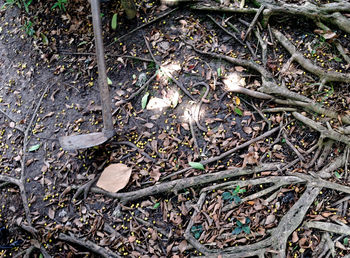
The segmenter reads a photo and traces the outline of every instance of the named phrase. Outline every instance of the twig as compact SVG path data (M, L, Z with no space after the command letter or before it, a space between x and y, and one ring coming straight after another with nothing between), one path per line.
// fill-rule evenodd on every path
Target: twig
M233 38L242 45L244 46L245 45L244 42L243 42L234 34L229 31L216 21L211 15L207 15L208 19L209 18L218 26L225 32Z
M10 115L5 112L1 109L0 108L0 113L4 114L5 116L11 120L16 124L14 128L18 130L23 133L24 133L24 129L17 125L18 123L15 118L14 118Z
M189 116L189 120L190 132L191 132L194 144L194 146L195 148L194 147L195 152L199 153L199 148L195 133L194 129L192 115L193 117L192 111L191 114Z
M317 170L322 167L325 161L330 153L332 149L333 143L334 145L334 140L330 139L326 139L328 140L324 142L323 146L323 150L318 160L317 159L316 167L315 165L316 170Z
M281 129L279 126L268 131L261 135L246 142L228 151L227 151L220 155L215 157L209 158L209 159L202 162L200 162L204 165L220 160L232 154L238 150L249 146L251 144L260 140L262 140L268 137Z
M136 146L136 145L131 142L125 141L119 141L121 142L116 142L113 144L122 145L126 145L136 149L144 156L148 159L154 162L155 162L155 159L150 156L144 151Z
M267 45L265 41L263 40L261 36L258 27L257 29L253 31L255 36L256 36L261 46L262 56L262 60L264 67L266 67L267 61Z
M153 60L146 58L139 57L135 56L127 55L115 54L107 53L104 55L112 57L119 57L123 58L134 59L139 61L148 62L153 62ZM91 52L70 52L66 51L64 52L60 52L60 54L65 55L81 55L86 56L84 55L93 56L97 54L95 53Z
M154 61L165 74L173 81L174 81L177 86L188 96L193 100L195 100L194 98L181 83L177 80L167 71L163 69L162 70L161 63L158 62L153 54L150 46L148 41L144 35L144 39L149 52L151 56Z
M138 27L123 35L118 38L117 37L117 41L115 41L107 45L107 48L111 46L116 42L119 41L125 37L126 37L141 29L146 27L159 20L167 16L173 12L179 9L178 8L177 6L176 8L172 9L161 15L151 21L148 22Z
M289 140L286 133L284 132L283 131L283 136L285 140L287 145L295 152L299 159L303 162L305 162L305 159L295 147Z
M206 87L206 90L204 94L201 98L198 104L196 106L195 104L194 119L198 128L203 131L206 132L207 132L207 129L200 124L199 120L200 110L204 100L205 100L209 93L209 90L210 88L208 84L204 82L197 82L199 83L195 83L192 87L197 87L195 86L201 85Z
M262 112L265 113L271 113L286 112L293 112L298 110L296 108L282 107L278 107L276 108L271 108L263 109Z
M185 239L195 248L200 252L205 254L205 255L209 254L210 251L207 248L200 244L198 242L191 234L191 229L194 224L195 220L196 217L202 208L203 205L206 198L207 193L202 193L199 198L191 218L189 221L189 224L188 224L184 234Z
M135 92L131 95L125 100L120 101L116 103L117 109L113 111L112 115L114 115L118 112L120 105L124 104L129 102L144 90L154 79L157 75L157 72L145 83Z
M249 34L251 30L252 30L256 23L258 18L263 10L264 10L265 6L263 5L262 4L256 13L255 16L252 21L247 30L243 38L243 41L245 41Z
M98 179L98 177L95 177L95 178L89 181L80 187L79 188L76 192L72 198L72 202L75 202L79 196L83 193L84 193L84 199L88 198L87 197L87 195L89 191L92 186Z

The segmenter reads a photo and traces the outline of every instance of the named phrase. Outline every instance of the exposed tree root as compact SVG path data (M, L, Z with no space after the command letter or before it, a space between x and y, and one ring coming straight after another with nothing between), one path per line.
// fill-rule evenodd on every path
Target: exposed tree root
M185 234L186 239L196 248L206 255L206 257L216 257L219 255L222 257L245 257L257 255L261 256L267 253L271 252L276 255L277 254L282 257L285 256L288 238L292 233L302 222L306 213L313 202L320 192L321 188L312 186L308 186L305 191L299 199L280 221L278 226L272 230L269 237L259 242L250 245L230 247L222 250L218 249L208 249L198 242L190 233L190 229L193 225L194 218L198 213L197 209L200 210L204 202L206 194L202 193L197 203L197 207L187 228Z
M262 6L262 4L265 8L262 14L262 24L267 25L269 20L271 16L279 15L298 16L302 16L313 20L316 22L320 20L326 22L332 23L344 31L350 34L350 21L344 16L339 12L349 12L350 8L350 3L345 1L333 3L323 4L318 6L312 3L307 2L302 5L290 4L275 5L270 2L272 1L258 0L256 2ZM204 6L199 4L191 7L192 9L196 10L216 12L234 13L241 14L255 14L259 12L259 9L255 8L246 8L224 7L220 7Z
M101 257L110 258L115 258L122 257L107 249L101 247L89 240L85 239L81 239L73 235L69 235L62 233L60 233L58 237L58 239L64 241L79 245L101 256Z
M292 56L293 60L298 62L303 68L313 74L317 75L323 83L324 84L325 83L334 81L339 82L350 82L350 74L344 73L335 72L327 71L315 65L308 59L303 56L303 54L296 50L295 46L280 32L278 30L272 29L272 31L274 35L281 44Z

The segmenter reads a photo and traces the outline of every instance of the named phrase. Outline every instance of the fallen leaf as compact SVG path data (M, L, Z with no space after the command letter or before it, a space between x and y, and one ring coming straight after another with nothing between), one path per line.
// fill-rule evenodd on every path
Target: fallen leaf
M292 242L294 243L298 242L299 238L297 233L295 230L292 235Z
M153 128L154 126L154 124L152 123L145 123L144 126L149 129Z
M274 222L275 220L275 215L271 214L267 216L265 223L265 225L268 225Z
M116 192L122 189L126 186L129 181L131 175L132 169L129 167L123 164L117 163L119 164L112 164L104 169L96 185L101 188L107 191L112 192Z
M183 253L185 250L186 252L187 246L187 241L185 240L183 240L178 246L180 252Z

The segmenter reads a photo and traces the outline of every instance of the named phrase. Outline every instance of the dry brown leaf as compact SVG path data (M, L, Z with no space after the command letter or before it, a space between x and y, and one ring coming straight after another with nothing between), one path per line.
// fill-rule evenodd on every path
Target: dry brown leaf
M298 242L299 238L297 233L295 230L292 235L292 242L294 243Z
M252 129L251 127L243 127L243 131L247 134L251 134L253 130Z
M271 214L267 216L265 223L265 225L268 225L274 222L275 220L275 215Z
M235 66L235 70L238 72L242 72L246 70L244 67L240 66Z
M107 191L112 192L116 192L122 189L126 186L129 181L131 175L132 169L129 167L123 164L117 163L119 164L112 164L104 169L96 185L101 188Z
M185 250L186 252L187 246L187 241L185 240L183 240L178 246L180 252L183 253Z
M153 128L154 126L154 124L152 123L145 123L144 126L149 129Z

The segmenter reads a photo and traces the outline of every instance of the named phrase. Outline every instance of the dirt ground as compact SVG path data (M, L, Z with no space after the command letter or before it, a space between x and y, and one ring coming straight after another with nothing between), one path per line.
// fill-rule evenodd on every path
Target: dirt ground
M128 21L118 1L102 1L101 7L105 48L116 136L102 145L82 150L64 151L58 141L61 136L101 131L103 127L98 87L92 21L88 2L81 0L62 2L65 8L53 7L58 1L31 2L27 11L20 0L0 10L0 253L1 257L251 257L346 257L350 255L349 199L350 190L348 170L350 135L349 103L350 33L346 26L350 21L350 4L342 3L314 18L300 11L311 5L315 12L328 7L326 1L288 1L280 3L286 11L281 11L270 1L256 1L265 4L265 10L272 10L271 18L264 10L258 18L260 8L247 1L241 13L236 10L243 1L209 2L176 8L149 1L137 2L137 18ZM95 184L101 173L112 164L122 164L131 170L131 177L118 193L107 192ZM111 23L114 15L118 16L116 30ZM338 14L345 19L336 24ZM11 1L0 0L0 7ZM292 13L299 6L300 14ZM124 180L124 174L116 182Z

